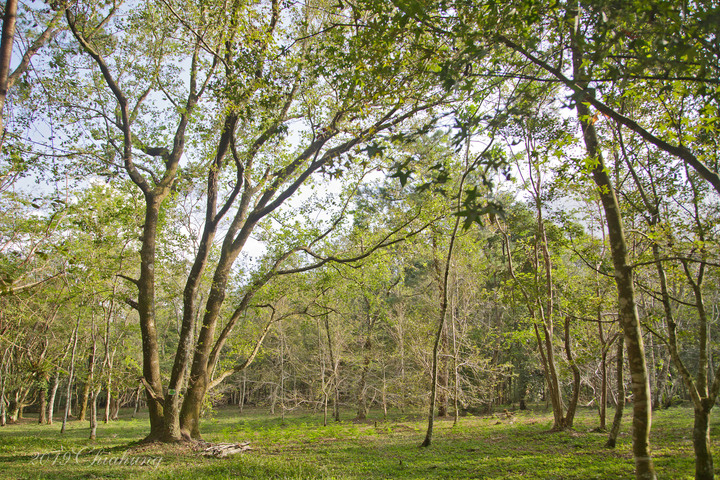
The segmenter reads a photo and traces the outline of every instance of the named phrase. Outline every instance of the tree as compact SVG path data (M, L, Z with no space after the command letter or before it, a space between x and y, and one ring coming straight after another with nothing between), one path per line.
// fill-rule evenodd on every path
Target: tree
M103 113L97 118L106 125L106 139L114 157L142 192L146 202L140 277L133 281L138 288L137 307L143 332L144 376L151 414L151 438L179 439L182 431L186 437L198 437L199 410L208 386L208 378L236 321L254 293L272 274L261 275L217 338L215 333L232 267L257 224L287 201L316 171L336 175L351 165L362 145L385 131L401 128L407 120L436 105L444 96L416 72L423 70L422 58L409 56L407 62L379 60L399 55L394 44L398 28L377 36L378 19L362 15L345 24L342 15L304 6L286 6L274 1L251 6L233 4L223 23L209 27L204 18L226 7L207 4L202 11L166 1L162 9L140 10L121 23L114 7L101 14L87 5L76 5L65 14L73 36L102 77L107 88L99 93L104 112L117 111L117 117ZM207 176L207 207L202 238L186 283L182 331L166 397L162 392L154 308L154 270L159 215L180 173L180 161L190 134L206 145L215 144L212 162L197 157ZM190 350L189 339L199 279L207 265L208 254L221 220L234 208L214 270L190 373L188 388L180 406L180 394ZM180 106L172 136L162 131L172 126L166 122L157 122L149 103L156 94ZM167 70L181 53L189 58L189 90L178 84L165 88ZM208 94L212 109L206 110L211 123L222 125L219 139L203 139L198 100ZM127 69L113 60L127 48L143 52L144 58ZM292 118L305 145L298 149L286 148L284 143ZM218 181L229 172L234 184L230 189L218 189ZM336 101L331 105L321 98L320 93ZM252 22L240 23L243 17L252 18ZM160 147L169 139L172 147ZM108 42L114 36L122 42Z

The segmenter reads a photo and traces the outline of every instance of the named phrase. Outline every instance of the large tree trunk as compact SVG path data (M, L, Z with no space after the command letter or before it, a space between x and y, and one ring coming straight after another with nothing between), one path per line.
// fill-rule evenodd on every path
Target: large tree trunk
M207 382L207 376L201 372L191 377L192 386L189 386L186 394L183 400L179 419L183 438L187 440L194 439L198 440L201 439L199 427L199 423L203 400L206 392Z
M705 401L701 409L696 408L694 413L693 443L695 455L695 480L714 480L714 471L712 454L710 450L710 411L712 407L711 403Z
M164 403L160 370L159 352L155 319L155 259L157 228L160 206L166 195L157 195L152 192L145 192L146 207L145 222L143 229L142 244L140 253L141 261L140 276L137 281L138 293L137 309L140 321L143 356L143 378L146 391L150 425L150 432L146 440L157 440L162 438L164 425L163 412Z
M598 188L605 213L614 267L614 275L618 293L619 317L625 338L632 381L633 399L633 450L636 468L636 479L654 480L656 476L654 466L650 455L649 434L651 427L651 398L641 329L635 301L632 267L629 262L620 207L599 149L597 137L589 109L583 102L578 101L576 107L589 157L596 162L591 174ZM574 52L575 77L580 78L580 66L582 61L575 47Z

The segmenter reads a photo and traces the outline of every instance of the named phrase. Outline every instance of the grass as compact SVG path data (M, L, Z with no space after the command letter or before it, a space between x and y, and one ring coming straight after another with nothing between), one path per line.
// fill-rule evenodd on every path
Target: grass
M206 458L183 446L137 444L148 429L147 418L130 419L126 414L118 421L98 426L98 440L90 442L88 422L71 422L65 434L60 436L59 425L38 425L30 420L0 428L0 478L23 479L235 479L361 479L374 478L441 479L625 479L634 477L631 451L630 418L626 416L616 450L604 449L606 434L591 432L598 423L595 410L580 410L573 431L548 433L553 418L549 412L539 409L517 413L513 423L493 417L462 417L457 427L444 420L436 421L433 445L426 449L418 448L425 434L424 416L395 413L385 422L381 416L360 424L349 421L322 426L320 414L295 411L286 415L285 423L265 410L246 409L242 415L234 408L223 408L203 424L204 439L211 442L250 441L254 451L224 459ZM651 441L654 459L661 478L677 480L694 478L694 465L691 435L693 412L691 408L677 407L655 413ZM713 421L711 436L716 437L720 431L720 423Z

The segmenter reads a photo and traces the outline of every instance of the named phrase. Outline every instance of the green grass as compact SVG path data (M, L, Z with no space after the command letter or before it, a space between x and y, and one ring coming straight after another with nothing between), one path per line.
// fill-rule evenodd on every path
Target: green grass
M215 479L234 478L261 479L366 479L370 478L445 479L624 479L633 477L633 463L631 451L630 418L626 416L616 450L604 449L606 434L591 432L598 422L593 410L580 410L574 431L549 433L552 418L549 412L541 410L518 412L514 423L486 417L463 417L456 428L447 420L436 420L433 446L419 449L425 430L424 416L393 414L386 422L378 415L366 423L358 424L349 421L322 426L321 415L296 411L288 414L284 424L265 410L246 410L241 416L234 407L216 411L214 418L203 423L204 438L210 442L249 441L255 450L226 459L206 458L184 447L169 445L143 445L137 443L148 430L147 418L126 418L98 427L98 439L90 443L88 422L71 422L69 430L61 436L58 425L40 426L30 420L0 428L0 478L35 479ZM678 407L655 413L652 437L653 456L661 478L677 480L694 478L694 467L691 434L693 413L691 408ZM720 434L720 423L713 421L711 436Z

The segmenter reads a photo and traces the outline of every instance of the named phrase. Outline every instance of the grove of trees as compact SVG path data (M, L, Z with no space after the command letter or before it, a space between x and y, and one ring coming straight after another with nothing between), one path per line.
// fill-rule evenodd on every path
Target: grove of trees
M626 405L631 412L636 478L656 479L650 439L653 410L691 401L697 479L714 479L709 420L720 390L719 196L720 4L710 1L689 2L592 0L579 2L366 0L237 0L84 1L21 2L6 0L0 56L0 423L15 422L31 408L39 423L88 419L94 439L100 419L110 423L124 405L149 410L148 441L185 442L201 439L203 414L222 404L263 405L280 415L297 408L314 409L332 423L349 407L362 422L372 409L429 412L425 447L432 447L434 418L491 411L500 406L543 403L553 410L553 431L571 429L579 405L597 408L597 429L608 432L607 447L614 447Z

